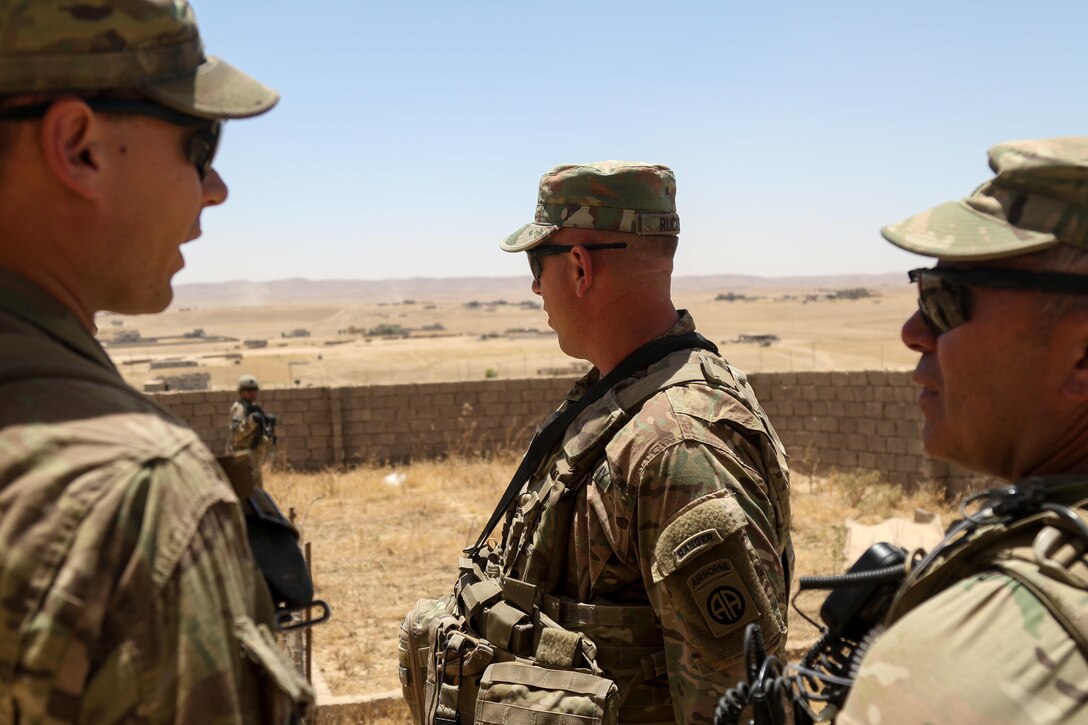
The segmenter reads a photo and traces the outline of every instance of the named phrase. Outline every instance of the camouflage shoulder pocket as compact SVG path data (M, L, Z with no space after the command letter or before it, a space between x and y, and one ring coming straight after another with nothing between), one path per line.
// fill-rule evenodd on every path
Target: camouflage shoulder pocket
M700 668L705 675L731 668L744 659L743 636L747 623L759 622L770 650L774 652L785 638L785 620L774 597L767 573L745 531L746 517L738 502L733 497L715 497L707 499L683 513L667 525L656 542L651 567L654 582L663 587L668 598L667 606L675 612L683 631L679 635L691 649Z
M611 680L585 672L549 669L526 662L516 661L490 664L484 671L476 701L474 723L482 725L617 725L619 706L617 685Z

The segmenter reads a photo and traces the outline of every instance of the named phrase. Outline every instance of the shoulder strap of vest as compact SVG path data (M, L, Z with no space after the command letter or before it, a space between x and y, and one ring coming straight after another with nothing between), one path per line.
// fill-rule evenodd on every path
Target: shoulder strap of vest
M130 386L113 372L53 342L15 334L0 334L0 384L28 379L57 378L82 380L99 384L113 389L156 410L172 420L176 417L164 408Z
M703 349L718 352L717 347L701 335L694 333L659 338L637 349L626 358L613 370L594 385L580 398L570 405L535 436L493 513L474 545L464 551L471 556L476 555L519 491L545 457L561 440L570 423L590 405L600 399L619 382L646 368L674 352L686 349Z
M974 534L967 534L964 542L945 555L934 551L939 556L909 581L897 595L885 620L885 625L890 625L927 600L964 578L986 570L996 570L1018 582L1034 595L1077 644L1082 654L1088 658L1088 617L1083 613L1080 597L1073 604L1069 600L1068 585L1088 591L1088 564L1085 560L1085 551L1088 547L1088 500L1082 497L1088 493L1088 481L1082 477L1054 477L1066 495L1079 492L1081 500L1069 505L1042 505L1042 510L1007 523L987 526ZM1045 529L1051 529L1055 535L1050 543L1051 548L1071 543L1062 561L1055 562L1039 551L1037 537Z
M785 450L768 417L749 391L747 379L743 372L730 366L717 356L698 355L679 368L665 368L640 378L616 393L617 402L623 410L628 411L660 390L693 382L708 382L726 391L759 421L776 452L784 456Z
M16 334L0 334L0 383L36 378L64 378L84 380L101 384L142 399L146 399L111 371L53 342Z

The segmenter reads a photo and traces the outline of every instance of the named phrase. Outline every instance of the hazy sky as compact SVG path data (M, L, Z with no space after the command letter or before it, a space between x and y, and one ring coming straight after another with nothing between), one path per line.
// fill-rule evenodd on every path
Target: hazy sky
M208 52L226 59L282 93L280 105L263 118L229 123L217 165L232 190L227 206L204 212L204 237L183 249L188 263L177 283L294 277L363 279L528 274L524 256L499 252L497 242L533 216L539 176L555 164L611 159L668 163L677 173L682 233L676 273L781 275L901 271L922 261L881 241L877 229L937 203L964 196L988 177L985 150L1002 140L1088 133L1085 42L1088 2L847 2L607 1L491 2L331 0L193 0Z

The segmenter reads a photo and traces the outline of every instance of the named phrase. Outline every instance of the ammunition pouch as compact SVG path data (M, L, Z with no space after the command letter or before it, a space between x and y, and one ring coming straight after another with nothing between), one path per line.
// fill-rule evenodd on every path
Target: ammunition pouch
M616 723L620 706L619 687L596 666L597 647L583 635L562 628L534 606L531 615L506 599L498 582L487 577L472 560L463 559L456 594L437 600L420 600L407 616L401 628L398 650L402 691L415 723L470 725L474 723L566 723L574 715L579 723Z
M479 686L475 709L475 723L502 725L563 725L574 722L587 725L613 725L617 723L619 693L615 683L603 677L583 672L567 672L549 669L518 661L492 664L485 670Z

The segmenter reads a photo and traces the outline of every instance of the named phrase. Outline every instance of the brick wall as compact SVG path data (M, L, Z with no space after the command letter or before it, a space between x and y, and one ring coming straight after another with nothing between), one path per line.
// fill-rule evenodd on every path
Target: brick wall
M524 447L534 427L557 406L573 380L568 378L533 379L348 387L263 390L258 402L278 418L279 452L292 466L304 468L440 456L452 452L469 452L500 446ZM968 472L925 457L919 437L922 420L914 401L917 393L906 372L864 371L860 372L756 373L749 378L798 468L877 471L887 480L904 485L935 479L957 492L974 480ZM228 411L236 395L231 391L156 393L153 397L193 427L214 451L223 451L228 437Z
M848 372L763 373L750 375L750 381L793 459L802 467L818 470L836 469L879 472L886 481L908 485L935 479L954 492L977 483L977 476L967 470L925 457L920 436L923 419L916 403L918 388L910 380L910 372L856 371Z
M524 447L534 427L555 408L571 384L571 379L542 378L518 380L261 390L258 403L277 418L278 450L293 467L307 468L356 463L433 457L460 451L469 452L501 446ZM237 395L233 391L159 393L150 396L191 426L213 451L222 452L228 440L230 407Z

